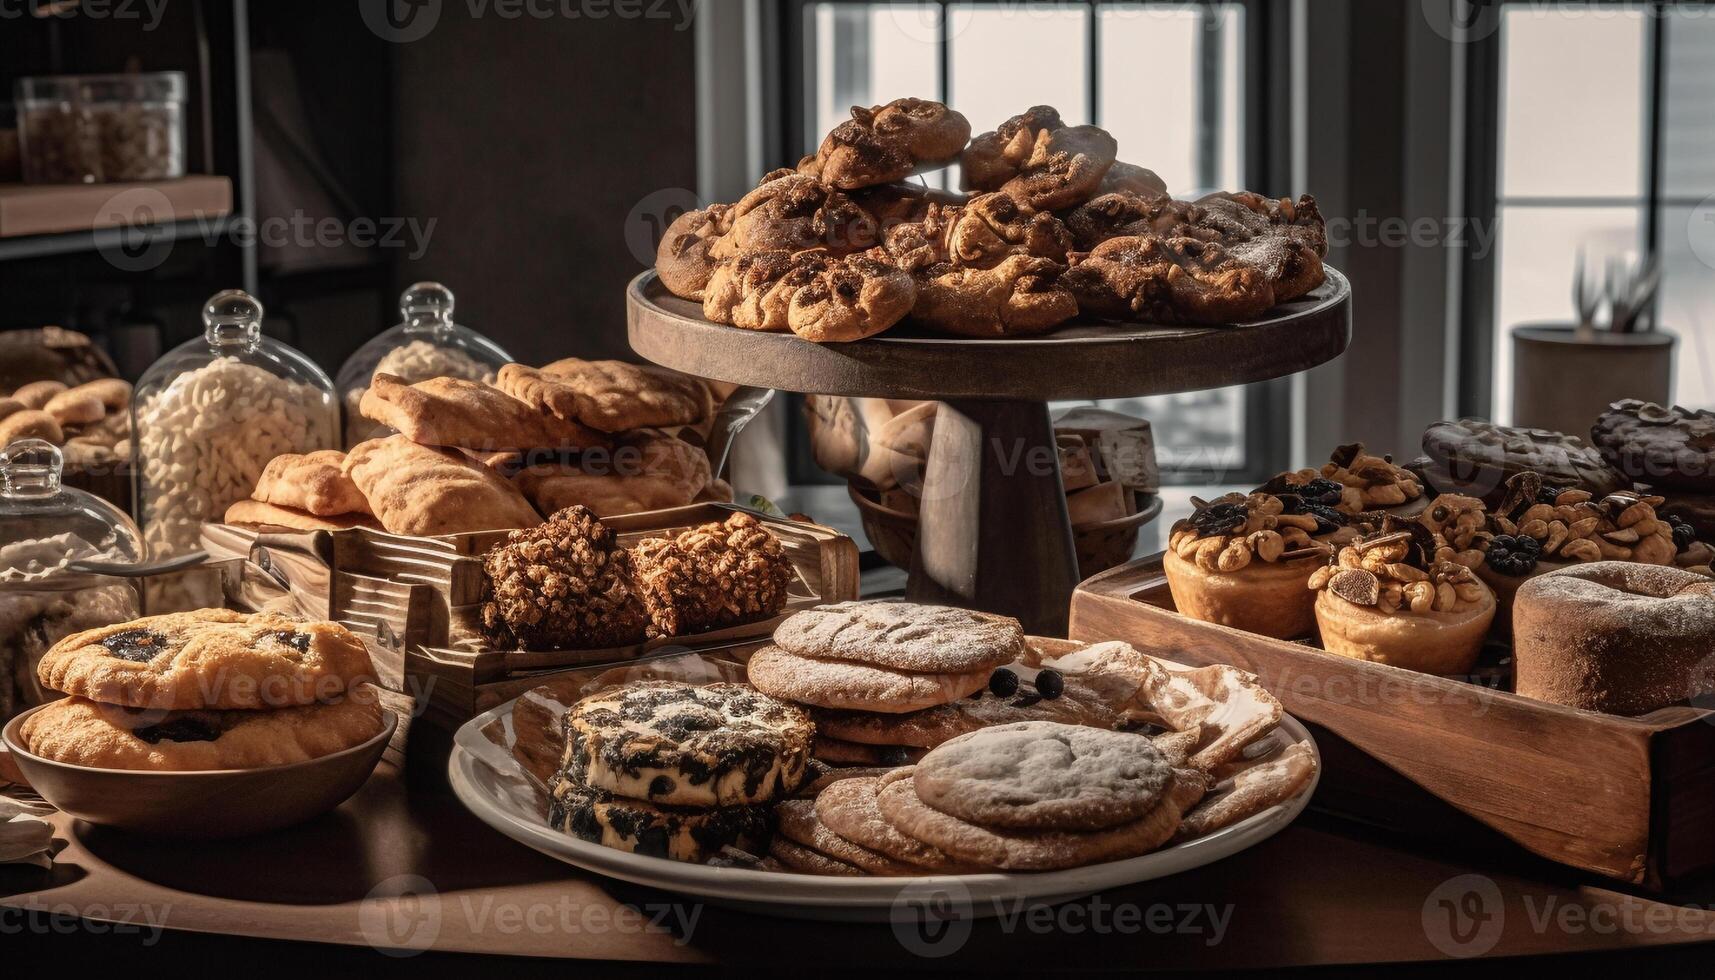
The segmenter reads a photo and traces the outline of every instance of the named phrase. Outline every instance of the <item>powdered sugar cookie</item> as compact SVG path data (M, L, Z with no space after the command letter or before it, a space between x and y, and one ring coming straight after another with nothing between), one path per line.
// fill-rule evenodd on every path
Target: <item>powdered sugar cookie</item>
M930 807L918 797L909 770L902 769L882 778L877 798L878 808L888 823L901 833L939 849L955 859L994 869L1016 871L1057 870L1128 858L1151 852L1168 841L1180 824L1184 813L1200 800L1207 787L1207 777L1192 770L1177 770L1159 804L1140 819L1099 831L1025 831L990 828L974 824Z
M851 662L819 660L795 656L771 645L756 652L748 663L748 678L755 688L776 697L820 707L853 709L890 713L908 712L953 701L978 691L988 682L989 670L980 670L968 673L908 673Z
M932 750L916 767L915 790L924 803L944 813L988 827L1028 830L1099 830L1140 819L1158 804L1173 770L1147 736L1050 722L1026 722L986 729L958 737Z
M922 673L966 673L991 669L1013 661L1025 653L1025 638L1018 620L959 608L900 602L851 601L818 607L793 614L776 629L774 641L781 649L800 657L857 662L894 670Z
M774 809L778 822L778 833L795 843L824 855L851 865L871 874L886 876L907 876L924 874L924 868L863 847L835 833L819 819L814 801L801 799L783 801Z
M928 872L947 874L965 873L976 869L956 861L938 849L900 833L887 822L877 805L878 778L858 777L838 780L825 787L814 801L816 815L827 829L856 845Z

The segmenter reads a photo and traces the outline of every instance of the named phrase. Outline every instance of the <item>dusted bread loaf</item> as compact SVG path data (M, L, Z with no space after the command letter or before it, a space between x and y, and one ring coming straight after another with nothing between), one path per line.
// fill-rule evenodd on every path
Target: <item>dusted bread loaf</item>
M1677 568L1610 561L1578 565L1543 574L1519 587L1514 606L1515 691L1521 695L1577 708L1629 716L1640 715L1715 690L1715 674L1705 662L1715 651L1715 579Z

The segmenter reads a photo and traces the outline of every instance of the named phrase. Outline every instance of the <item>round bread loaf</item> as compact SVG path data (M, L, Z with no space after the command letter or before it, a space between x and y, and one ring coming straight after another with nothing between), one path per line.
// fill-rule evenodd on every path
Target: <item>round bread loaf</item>
M1641 715L1715 689L1715 580L1678 568L1612 561L1577 565L1544 574L1521 585L1514 604L1515 691L1521 695L1577 708L1629 716Z

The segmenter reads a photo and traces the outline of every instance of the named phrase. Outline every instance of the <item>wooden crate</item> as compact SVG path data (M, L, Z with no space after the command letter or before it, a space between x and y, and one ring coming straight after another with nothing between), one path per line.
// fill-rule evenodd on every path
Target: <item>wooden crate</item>
M1578 710L1517 696L1503 682L1490 686L1325 654L1311 645L1278 640L1185 617L1176 613L1158 554L1111 570L1082 583L1073 597L1069 635L1077 640L1122 639L1153 653L1196 664L1227 663L1254 672L1292 714L1381 764L1328 767L1316 805L1395 830L1441 837L1408 802L1426 792L1536 855L1644 887L1663 889L1715 868L1715 835L1707 829L1715 815L1715 712L1688 706L1670 707L1634 719Z
M796 573L783 612L773 618L704 633L597 650L505 651L491 649L478 629L485 582L479 557L506 536L505 530L429 538L403 536L363 529L305 532L259 532L255 529L213 524L204 529L204 543L213 551L249 554L253 562L277 575L291 592L325 597L326 615L400 653L402 689L428 704L428 719L452 727L569 669L624 662L676 651L720 649L742 656L765 643L783 617L801 608L858 597L858 550L850 538L818 524L755 514L781 541ZM624 545L726 518L740 507L722 503L702 504L602 519Z

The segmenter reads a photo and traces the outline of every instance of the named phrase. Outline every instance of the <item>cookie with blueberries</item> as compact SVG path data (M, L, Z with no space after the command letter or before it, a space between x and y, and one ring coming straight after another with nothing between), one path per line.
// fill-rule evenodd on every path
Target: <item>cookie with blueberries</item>
M148 617L81 632L64 638L44 655L37 669L43 687L106 704L163 710L256 709L308 705L335 698L376 676L364 642L344 627L332 622L306 622L275 613L248 614L224 609L206 609Z
M53 702L25 719L21 729L22 740L31 753L51 760L84 767L144 771L190 771L262 768L303 762L345 750L369 741L383 730L383 715L374 690L364 685L333 702L261 711L231 710L167 711L99 703L78 696Z

